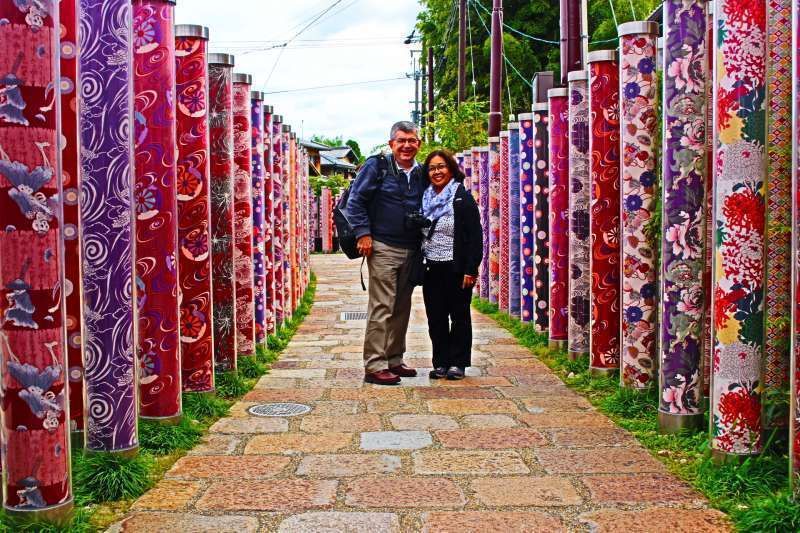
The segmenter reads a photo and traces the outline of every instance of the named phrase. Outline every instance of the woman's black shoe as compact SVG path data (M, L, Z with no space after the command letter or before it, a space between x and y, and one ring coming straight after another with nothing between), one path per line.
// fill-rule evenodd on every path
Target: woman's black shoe
M448 380L460 380L464 379L465 375L464 370L455 366L451 366L447 371L446 376Z
M430 379L443 379L448 376L447 375L447 370L443 367L439 367L430 371L429 376Z

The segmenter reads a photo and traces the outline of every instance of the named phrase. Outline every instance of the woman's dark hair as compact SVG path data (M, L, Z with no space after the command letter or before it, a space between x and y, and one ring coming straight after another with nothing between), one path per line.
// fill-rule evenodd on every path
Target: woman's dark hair
M452 177L456 182L460 183L464 181L465 177L464 173L460 169L456 160L452 153L441 148L440 150L435 150L429 153L424 162L423 170L425 178L430 182L429 170L429 166L432 159L437 156L442 158L445 162L450 172Z

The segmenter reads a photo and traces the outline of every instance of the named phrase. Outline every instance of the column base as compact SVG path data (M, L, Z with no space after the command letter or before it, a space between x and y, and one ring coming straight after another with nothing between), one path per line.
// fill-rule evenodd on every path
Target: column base
M152 417L140 416L140 419L158 423L161 425L170 426L178 425L182 417L182 414L175 415L166 417Z
M23 510L11 508L4 506L5 513L13 519L28 523L39 522L44 522L64 527L68 526L72 518L73 504L73 499L55 506L43 509Z
M581 352L569 351L568 354L569 359L573 361L584 357L588 357L589 353L584 351L585 352Z
M749 457L752 457L758 454L748 455L742 455L730 453L714 449L711 449L711 458L714 463L718 465L727 464L740 464Z
M130 448L118 450L94 450L89 448L85 448L85 454L114 454L119 455L126 458L134 458L138 456L139 450L139 446L138 444L135 446Z
M616 375L618 371L618 368L610 368L590 367L589 372L590 376L595 377L606 377Z
M694 432L702 429L704 424L704 413L700 413L689 415L680 415L658 411L659 434L677 434L685 431Z
M561 350L566 349L567 345L567 341L565 340L549 340L548 344L548 348L552 350Z

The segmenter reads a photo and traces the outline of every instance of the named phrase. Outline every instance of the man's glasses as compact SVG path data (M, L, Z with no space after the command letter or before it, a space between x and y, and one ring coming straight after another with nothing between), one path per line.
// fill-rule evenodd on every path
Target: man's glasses
M420 143L419 139L415 139L411 138L412 139L405 138L407 139L394 139L393 143L394 142L401 145L407 144L410 145L416 145Z

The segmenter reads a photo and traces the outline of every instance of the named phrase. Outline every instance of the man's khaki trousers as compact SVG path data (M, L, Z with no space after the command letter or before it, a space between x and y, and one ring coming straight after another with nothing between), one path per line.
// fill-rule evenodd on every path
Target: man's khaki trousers
M406 348L405 340L410 316L412 296L414 288L409 282L414 251L407 249L395 247L373 240L373 252L367 261L369 272L369 296L368 313L363 354L366 372L371 373L401 365Z

